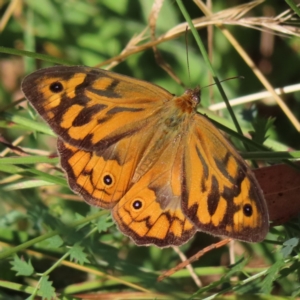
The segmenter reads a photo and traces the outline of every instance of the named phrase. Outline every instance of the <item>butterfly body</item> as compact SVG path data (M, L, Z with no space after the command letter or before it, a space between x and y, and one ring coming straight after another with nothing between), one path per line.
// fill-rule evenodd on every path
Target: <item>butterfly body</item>
M26 77L22 84L23 93L58 135L58 151L61 158L61 164L67 175L70 187L90 204L105 208L111 209L113 217L122 232L131 237L136 243L141 245L154 244L161 247L173 245L181 245L191 238L198 229L216 235L224 235L247 241L262 241L268 230L268 212L262 192L250 169L236 151L206 117L197 113L196 108L200 100L200 89L188 90L181 96L177 97L165 90L153 84L111 72L87 67L56 67L40 70Z

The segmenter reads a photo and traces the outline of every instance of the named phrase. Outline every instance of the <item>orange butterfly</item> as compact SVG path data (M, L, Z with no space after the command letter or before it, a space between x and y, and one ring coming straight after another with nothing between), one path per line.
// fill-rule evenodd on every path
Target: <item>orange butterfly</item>
M143 245L154 244L160 247L175 245L181 245L186 242L199 230L215 235L222 235L249 242L257 242L263 240L268 232L269 224L267 207L261 190L251 170L237 152L205 116L197 113L196 109L200 101L200 89L188 90L181 96L177 97L162 88L150 83L96 68L56 66L37 71L26 77L22 84L22 89L26 97L38 112L48 123L58 136L58 151L61 158L61 164L67 175L70 187L84 198L87 203L103 208L111 209L113 218L122 232L131 237L136 244Z

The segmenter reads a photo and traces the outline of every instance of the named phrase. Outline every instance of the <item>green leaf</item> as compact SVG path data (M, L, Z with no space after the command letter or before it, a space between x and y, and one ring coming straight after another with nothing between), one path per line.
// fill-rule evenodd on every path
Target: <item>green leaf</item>
M236 263L230 266L229 265L230 271L224 276L228 279L234 275L238 272L242 272L242 271L244 268L248 263L250 259L250 256L249 258L241 257Z
M103 232L107 231L107 229L113 225L114 225L114 222L109 218L111 217L104 217L99 219L97 226L97 228L99 232Z
M52 285L52 282L49 281L49 276L43 276L41 279L40 283L40 287L39 289L42 295L42 299L51 300L56 298L55 290Z
M295 291L293 292L291 296L296 298L296 297L300 295L300 287L297 287Z
M266 140L268 138L267 134L268 130L272 128L273 124L274 124L275 118L271 118L267 119L263 118L257 118L253 121L252 125L254 129L254 131L250 131L249 133L251 134L253 140L258 143L261 144L263 144Z
M89 260L87 259L87 255L83 250L85 249L78 244L75 244L70 250L70 254L71 260L77 261L80 264L89 263Z
M11 269L17 272L16 276L29 276L33 274L34 273L34 269L32 265L30 259L27 263L24 259L20 259L16 254L14 257L14 260L9 263L11 263L13 267Z
M6 185L1 188L5 191L9 191L25 189L38 187L49 186L54 185L54 183L42 180L24 180L21 182Z
M264 279L262 285L262 292L268 294L272 291L273 287L273 283L276 279L278 277L278 273L282 266L286 265L283 259L276 262L269 268L267 272L267 276Z
M60 161L59 160L57 157L41 156L26 156L24 157L8 157L2 158L1 156L0 163L1 164L14 164L12 165L24 164L28 165L29 164L43 163L56 164Z
M284 258L286 258L291 254L293 250L299 243L299 238L298 238L295 237L288 240L283 243L283 248L282 246L281 252Z
M55 138L56 135L47 125L40 122L37 122L18 115L5 112L1 113L0 112L0 117L15 123L19 125L21 125L29 129L43 133L48 134L46 135L54 136Z
M46 240L48 244L49 249L50 248L54 248L56 249L63 245L64 242L63 241L59 235L55 235L57 236L54 236Z
M85 218L80 214L76 212L75 215L75 220L81 220ZM86 225L87 227L87 223L82 223L84 224L79 225L76 230L79 231L80 229L85 227Z

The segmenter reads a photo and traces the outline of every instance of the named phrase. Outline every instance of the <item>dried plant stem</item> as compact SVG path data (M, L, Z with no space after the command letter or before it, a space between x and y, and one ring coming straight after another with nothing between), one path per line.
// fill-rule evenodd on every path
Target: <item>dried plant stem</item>
M261 72L257 67L253 61L244 49L235 38L224 26L220 24L220 25L216 24L217 27L220 28L223 33L244 60L264 86L272 95L275 99L277 103L283 111L287 116L296 129L300 132L300 123L292 112L281 98L277 94L273 87L267 79ZM212 13L208 9L202 1L201 7L204 13L208 16L212 16Z
M195 283L198 287L202 287L202 285L201 281L195 272L191 264L188 264L186 267ZM178 255L182 261L183 262L184 262L188 259L187 258L183 252L181 251L179 247L175 246L174 245L173 249Z

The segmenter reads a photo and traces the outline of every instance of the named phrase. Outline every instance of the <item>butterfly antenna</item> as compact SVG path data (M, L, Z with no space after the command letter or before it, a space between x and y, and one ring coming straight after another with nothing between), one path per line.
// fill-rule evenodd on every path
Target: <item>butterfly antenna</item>
M190 85L191 85L190 67L189 62L188 47L188 26L186 26L185 36L186 48L186 53L187 63L188 73Z
M220 81L220 83L222 83L229 80L236 79L244 79L244 76L235 76L233 77L227 78L223 80ZM201 88L201 89L209 87L214 85L217 83L213 83L211 84L210 84Z

